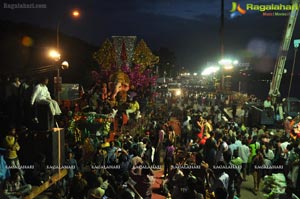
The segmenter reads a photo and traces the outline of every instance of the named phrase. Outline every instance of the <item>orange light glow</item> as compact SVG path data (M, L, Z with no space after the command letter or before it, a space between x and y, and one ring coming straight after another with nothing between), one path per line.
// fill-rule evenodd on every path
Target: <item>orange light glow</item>
M60 54L58 51L54 50L50 50L48 53L49 57L55 60L56 61L60 60L61 55Z
M33 41L31 37L27 36L24 36L21 41L22 45L28 47L32 46L33 45Z
M73 10L72 12L72 16L76 18L80 17L80 13L79 10Z

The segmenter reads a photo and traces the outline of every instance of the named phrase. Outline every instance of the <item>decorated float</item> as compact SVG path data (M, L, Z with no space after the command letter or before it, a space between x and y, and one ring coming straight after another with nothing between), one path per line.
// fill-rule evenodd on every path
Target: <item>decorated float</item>
M133 113L137 116L131 120L136 120L140 118L139 105L133 112L127 110L135 106L131 105L138 99L142 99L145 95L145 92L150 90L150 87L156 83L156 76L151 73L154 65L158 63L159 58L153 54L143 39L136 43L136 36L114 36L110 39L106 39L98 51L92 55L99 65L98 70L91 71L92 80L95 82L92 88L83 95L81 102L77 104L77 108L72 114L70 111L69 129L68 127L69 137L75 142L84 142L93 135L102 138L113 138L112 135L121 133L123 125L128 124L128 115Z

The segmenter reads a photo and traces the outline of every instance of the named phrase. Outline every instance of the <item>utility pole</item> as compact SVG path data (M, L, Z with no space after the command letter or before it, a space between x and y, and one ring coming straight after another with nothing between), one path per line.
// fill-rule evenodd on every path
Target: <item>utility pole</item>
M220 29L220 53L221 57L220 59L221 61L224 57L224 0L221 0L221 11L220 22L221 20ZM223 92L224 88L224 71L222 67L220 71L221 73L221 75L220 90L222 90Z
M221 59L225 58L224 57L224 0L221 0L221 17L220 15L221 19L220 31L220 35L221 41L220 41Z

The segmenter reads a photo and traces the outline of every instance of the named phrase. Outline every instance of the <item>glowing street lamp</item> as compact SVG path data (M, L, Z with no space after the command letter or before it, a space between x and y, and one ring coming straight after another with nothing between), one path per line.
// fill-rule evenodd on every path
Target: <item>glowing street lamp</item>
M59 20L57 24L56 31L57 35L56 36L57 47L56 45L58 52L59 50L59 43L60 45L59 41L60 37L59 39L60 28L61 20ZM77 9L75 9L71 11L71 17L74 19L76 19L80 17L80 11Z
M221 65L225 70L228 70L233 69L234 66L238 65L238 61L236 60L227 59L223 59L218 62L220 66Z
M56 50L53 50L53 49L48 52L49 57L55 61L59 61L61 57L60 53Z
M72 16L76 18L80 17L80 11L76 9L72 11Z
M221 69L220 68L220 67L215 66L212 66L205 68L201 74L203 76L208 76L214 74Z

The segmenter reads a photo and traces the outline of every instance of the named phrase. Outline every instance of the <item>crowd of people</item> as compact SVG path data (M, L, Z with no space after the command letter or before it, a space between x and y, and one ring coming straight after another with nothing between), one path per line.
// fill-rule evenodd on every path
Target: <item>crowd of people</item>
M300 184L299 172L300 144L297 132L293 125L299 123L299 116L295 118L288 117L283 121L282 129L271 130L263 126L249 126L235 113L233 118L225 118L220 109L225 105L215 98L211 100L200 98L181 97L180 99L172 98L159 105L154 103L148 106L141 107L141 114L147 122L141 132L133 132L134 128L125 128L126 132L119 132L113 138L100 136L92 136L82 141L65 144L66 159L63 164L69 174L60 182L62 186L55 186L51 198L89 199L100 198L139 198L148 199L152 198L152 184L157 183L154 173L163 169L160 193L167 198L207 198L230 199L244 198L241 194L241 184L253 177L253 194L256 195L261 190L263 177L275 173L281 173L285 176L287 184L286 192L279 194L281 198L296 198L300 194L297 188ZM12 127L4 137L2 145L1 172L1 198L22 198L32 190L32 186L39 186L48 180L53 173L47 164L47 157L43 154L39 154L31 169L25 168L19 160L18 154L22 147L18 141L18 137L22 137L24 132L16 132L16 128ZM141 122L139 117L130 117L131 112L125 108L124 113L135 123ZM100 102L95 110L104 110L101 106L105 104ZM176 121L177 127L171 121ZM242 105L235 104L236 108ZM17 118L11 115L12 120Z

